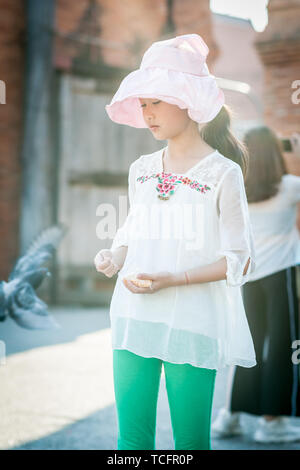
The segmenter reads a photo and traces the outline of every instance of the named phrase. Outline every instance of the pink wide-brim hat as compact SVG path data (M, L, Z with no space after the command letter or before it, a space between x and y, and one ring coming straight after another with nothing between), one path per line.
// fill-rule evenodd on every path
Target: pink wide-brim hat
M176 105L182 109L187 109L190 118L199 123L205 123L211 121L219 112L225 101L223 91L218 87L215 77L209 72L206 61L209 50L203 39L197 34L187 34L166 40L155 42L144 53L141 63L140 68L128 74L122 81L110 104L104 107L112 121L138 128L149 128L143 117L143 112L139 98L155 98Z

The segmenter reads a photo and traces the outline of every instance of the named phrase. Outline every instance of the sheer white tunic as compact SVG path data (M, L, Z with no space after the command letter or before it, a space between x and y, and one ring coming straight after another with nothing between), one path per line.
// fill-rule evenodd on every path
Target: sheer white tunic
M127 257L118 275L110 306L110 314L113 349L126 349L144 357L155 357L173 363L187 363L201 368L218 369L234 364L246 367L256 366L256 357L242 299L241 288L255 268L255 252L242 171L239 165L216 151L201 160L184 174L168 173L170 184L174 184L174 191L166 200L158 198L169 190L168 181L158 179L164 176L162 158L165 147L159 151L138 157L130 166L128 180L129 186L128 190L130 207L126 220L118 230L111 246L112 250L123 245L128 247ZM226 280L170 287L151 293L133 293L122 283L122 278L128 273L156 273L160 271L178 272L214 262L226 256L227 264ZM250 257L250 262L246 275L242 273Z

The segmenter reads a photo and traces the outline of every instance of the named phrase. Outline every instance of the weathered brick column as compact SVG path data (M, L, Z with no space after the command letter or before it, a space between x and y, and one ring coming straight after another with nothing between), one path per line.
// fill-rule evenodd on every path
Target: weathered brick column
M101 40L101 54L105 65L135 69L139 65L144 51L155 41L178 35L194 33L201 35L206 42L210 50L207 63L211 67L218 55L219 51L213 35L212 16L209 0L170 0L154 0L150 3L146 0L134 0L124 3L107 2L106 0L95 0L97 17L93 19L98 25L100 31L99 36ZM58 36L73 34L75 38L79 33L86 35L86 32L81 30L86 15L89 8L89 2L72 2L72 0L56 0L56 28L58 35L55 42L54 65L58 68L67 70L70 66L72 60L76 55L81 42L73 41L66 42Z
M20 206L21 165L19 153L22 129L23 97L24 53L24 4L18 0L0 0L0 78L5 84L6 98L4 103L0 105L0 225L0 279L6 279L19 252L19 228Z
M269 23L265 30L261 33L257 33L256 47L264 66L264 113L266 124L278 132L288 137L294 132L300 132L300 103L292 103L292 96L296 90L292 87L294 82L300 79L300 0L270 0L268 8L269 18ZM300 176L300 160L285 152L285 159L290 172L294 173ZM300 97L300 93L298 93L298 101Z

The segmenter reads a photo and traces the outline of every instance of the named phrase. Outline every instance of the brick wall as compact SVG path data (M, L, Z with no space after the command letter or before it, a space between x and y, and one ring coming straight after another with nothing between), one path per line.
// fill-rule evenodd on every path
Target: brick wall
M294 91L291 84L296 80L300 80L300 31L299 27L300 21L300 0L270 0L268 8L269 23L264 32L257 34L256 46L262 62L264 66L264 103L265 107L264 112L266 123L278 133L288 137L294 132L300 132L300 104L293 103L291 98ZM285 158L289 171L300 176L300 161L289 153L285 153Z
M6 279L18 253L19 242L18 238L19 228L21 167L19 154L22 128L22 110L24 66L24 5L20 0L0 0L0 79L6 83L6 104L0 104L0 241L0 279Z
M107 65L134 69L139 66L140 60L143 53L155 40L166 38L169 33L168 27L173 28L172 36L194 32L203 36L210 49L208 64L213 63L218 53L217 47L213 37L209 0L184 0L174 0L169 9L167 0L133 0L129 2L118 0L111 2L104 0L96 0L95 5L95 29L98 25L102 59ZM57 0L56 17L56 24L55 65L60 68L67 69L71 66L71 62L78 52L78 48L84 44L83 42L63 39L63 36L69 35L80 36L83 40L86 33L84 26L84 17L87 13L87 9L90 4L89 0L78 0L74 2L70 0Z

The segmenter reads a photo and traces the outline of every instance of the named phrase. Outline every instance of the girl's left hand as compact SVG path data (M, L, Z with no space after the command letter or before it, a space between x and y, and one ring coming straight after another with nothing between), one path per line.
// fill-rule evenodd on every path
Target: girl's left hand
M123 284L133 293L138 293L136 294L145 293L150 294L156 292L161 289L172 286L173 273L169 272L165 271L166 272L161 272L154 274L143 273L139 273L136 277L139 279L148 279L152 280L151 287L139 287L129 280L125 279L122 280Z

